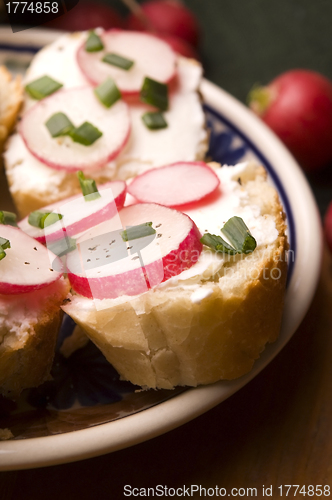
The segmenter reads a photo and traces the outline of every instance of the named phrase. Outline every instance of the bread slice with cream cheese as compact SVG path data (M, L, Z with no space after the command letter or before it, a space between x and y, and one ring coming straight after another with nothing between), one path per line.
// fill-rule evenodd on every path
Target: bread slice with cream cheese
M229 213L243 217L257 243L257 247L251 254L231 255L212 255L210 250L204 249L198 261L191 268L142 294L134 297L124 296L113 299L93 300L74 294L63 308L87 334L117 370L123 378L145 388L159 388L170 389L176 386L194 386L211 383L223 379L233 379L248 373L267 343L275 341L278 336L281 322L287 274L287 245L285 216L276 191L267 181L265 170L251 162L233 167L214 167L221 178L221 194L211 205L200 206L199 210L185 211L197 224L202 233L214 223L213 218L217 218L217 225L222 225Z

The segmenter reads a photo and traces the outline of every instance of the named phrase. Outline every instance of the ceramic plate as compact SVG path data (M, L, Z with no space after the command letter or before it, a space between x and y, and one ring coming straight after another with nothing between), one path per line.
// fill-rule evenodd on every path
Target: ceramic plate
M74 325L68 316L64 320L53 369L53 380L35 390L27 391L17 403L2 402L0 412L0 428L10 428L15 438L0 443L0 470L37 467L69 462L99 455L130 446L166 432L196 417L223 401L246 384L268 364L289 340L305 315L313 296L319 275L321 248L320 219L311 191L299 167L277 138L244 106L224 91L205 80L201 86L208 125L211 130L211 138L209 156L221 163L233 164L248 159L256 159L264 165L269 174L269 179L277 188L287 215L290 245L289 260L289 276L285 307L280 337L277 342L267 347L249 374L235 381L218 383L193 389L180 388L173 391L139 391L132 384L118 380L117 374L94 346L90 343L67 358L63 357L59 349L64 340L73 331ZM53 40L59 33L49 31L29 30L13 34L3 27L0 31L0 64L6 64L12 72L22 72L38 48Z

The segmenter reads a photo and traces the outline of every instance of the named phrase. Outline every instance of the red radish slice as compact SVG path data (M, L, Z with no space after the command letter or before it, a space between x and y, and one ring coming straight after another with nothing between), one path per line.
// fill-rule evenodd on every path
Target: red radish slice
M218 188L220 181L213 169L203 162L179 162L159 168L152 169L136 177L128 187L128 192L138 200L142 202L158 203L166 206L173 207L200 201L201 200L212 193Z
M40 101L31 108L24 116L20 124L20 133L28 149L38 160L55 169L71 171L98 168L114 158L120 153L127 141L130 131L130 120L127 104L121 100L117 101L110 109L101 104L91 87L81 87L62 90L55 93L51 96ZM57 112L63 112L77 128L85 122L89 122L100 130L104 134L89 147L75 142L68 136L53 138L45 125L46 121Z
M31 292L46 287L61 277L63 273L58 270L62 270L62 265L60 260L51 252L45 247L18 228L6 225L0 225L0 236L10 241L11 248L5 249L6 255L0 262L0 294L17 294Z
M77 249L67 255L68 277L74 290L78 293L87 297L96 299L115 298L124 295L130 296L140 294L191 267L197 260L202 250L201 236L194 222L186 215L181 212L156 204L139 204L124 208L119 213L119 218L114 218L108 223L101 224L85 234L77 240ZM125 228L141 224L152 221L152 227L156 230L156 234L124 242L120 233Z
M169 83L175 75L176 69L176 55L169 45L160 39L150 34L138 32L129 32L118 30L111 30L102 34L101 38L104 45L104 50L96 52L86 52L84 43L77 52L77 58L80 68L85 76L93 85L97 85L101 83L108 77L114 79L119 89L123 95L129 95L138 94L142 86L145 76L163 83ZM134 62L133 66L129 70L125 70L101 61L106 53L114 53Z
M101 197L94 199L90 199L91 195L85 196L79 194L61 201L56 202L40 209L40 211L59 214L62 214L62 219L55 223L48 226L44 229L37 228L28 223L29 215L17 224L21 229L41 243L56 241L64 237L64 231L68 237L72 237L90 228L114 217L124 204L126 196L126 183L123 181L115 181L106 183L98 188Z

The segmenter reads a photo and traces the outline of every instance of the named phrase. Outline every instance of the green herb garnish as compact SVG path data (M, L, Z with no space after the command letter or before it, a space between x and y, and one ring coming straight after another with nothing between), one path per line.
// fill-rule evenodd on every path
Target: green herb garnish
M227 237L231 244L231 245L224 240L220 236L207 233L200 240L203 244L211 248L215 251L229 254L250 253L254 251L257 245L255 240L242 218L235 216L226 222L221 231Z
M115 83L111 78L107 78L107 79L94 89L95 94L101 102L105 107L110 108L115 102L121 98L121 94L118 88Z
M61 112L59 112L52 115L45 123L45 124L53 138L61 136L68 135L75 127L66 115Z
M4 238L0 237L0 260L1 260L6 256L6 252L4 250L9 248L11 247L10 242L9 240Z
M69 134L73 141L81 144L85 146L90 146L98 139L102 136L102 132L89 122L85 122L78 127L71 130Z
M142 119L147 128L151 130L157 130L169 127L162 113L158 112L147 112L142 115Z
M122 238L125 242L136 239L144 237L155 234L156 232L154 228L152 228L152 222L148 222L146 223L140 224L135 226L129 227L125 230L120 233Z
M12 226L17 227L16 218L16 214L6 211L0 211L0 224L8 225Z
M153 106L165 112L168 108L168 89L167 85L154 80L148 77L145 77L140 93L140 97L141 101L145 103Z
M64 217L60 214L51 212L40 211L36 210L38 211L31 212L28 218L28 223L33 226L42 229L51 225L57 222L63 218Z
M30 83L25 86L25 90L28 92L31 97L37 100L40 100L47 96L52 94L64 85L54 80L50 76L45 75L45 76L39 78Z
M94 52L101 51L104 47L103 43L101 39L94 31L90 31L87 39L85 45L85 50L88 52Z
M96 183L94 179L86 178L83 172L81 171L80 171L76 173L80 183L80 184L83 195L85 197L85 201L91 201L100 197L102 197L101 196L96 185Z
M75 249L76 249L76 240L73 238L66 236L65 237L53 242L47 243L47 248L59 257L61 257L65 255Z
M128 70L133 66L134 62L134 61L128 59L120 55L113 53L107 53L102 59L102 61L109 64L117 67L124 70Z

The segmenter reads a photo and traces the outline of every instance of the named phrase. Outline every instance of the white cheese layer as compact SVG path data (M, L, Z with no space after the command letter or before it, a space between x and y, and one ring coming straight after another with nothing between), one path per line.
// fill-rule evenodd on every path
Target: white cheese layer
M132 126L130 138L126 146L117 158L91 174L97 182L99 177L107 180L118 179L125 179L149 169L177 161L203 159L207 144L207 133L205 129L205 118L197 91L202 75L201 65L195 61L179 57L178 62L178 74L175 90L171 93L169 110L164 114L168 124L166 129L155 131L147 129L140 118L147 108L138 104L129 106ZM10 175L11 190L15 193L28 193L33 190L51 197L50 202L56 199L58 186L63 185L67 173L50 168L29 153L20 136L14 135L9 143L5 156L6 165ZM76 51L86 38L84 33L62 35L58 40L40 51L33 60L25 76L25 84L30 82L44 75L48 75L63 84L65 88L86 85L87 81L81 72L76 59ZM24 111L36 102L31 99L26 98ZM85 169L85 173L89 176L89 171Z

